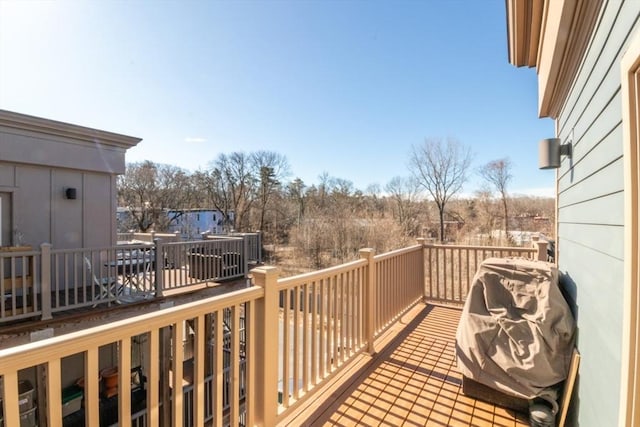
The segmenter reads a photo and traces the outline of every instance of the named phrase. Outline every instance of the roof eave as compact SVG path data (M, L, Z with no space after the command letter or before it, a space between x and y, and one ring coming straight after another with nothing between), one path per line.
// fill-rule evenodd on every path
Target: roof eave
M0 110L0 126L4 127L15 128L44 134L53 135L78 140L103 144L127 150L137 145L143 139L135 137L105 131L47 119L4 110Z

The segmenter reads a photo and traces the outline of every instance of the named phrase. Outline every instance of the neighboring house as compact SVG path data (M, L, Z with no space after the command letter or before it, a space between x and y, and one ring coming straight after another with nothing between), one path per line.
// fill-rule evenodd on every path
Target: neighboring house
M202 209L190 209L186 210L168 210L167 214L171 220L168 229L169 232L179 232L183 239L197 239L201 237L201 233L216 234L221 234L228 231L234 217L233 212L229 212L229 220L225 221L224 215L220 210Z
M557 173L557 263L564 276L562 284L578 322L577 346L582 358L573 407L573 424L583 426L640 426L640 294L639 207L640 57L640 1L507 0L509 60L515 66L537 67L539 90L539 116L555 119L556 135L563 144L572 143L572 157L563 157Z
M1 233L0 246L15 246L28 245L36 247L42 243L51 243L54 248L69 248L107 246L116 244L116 176L125 172L125 151L136 145L141 139L12 112L0 110L0 211Z
M532 241L532 237L535 236L537 237L540 233L536 231L510 230L508 231L509 239L514 245L519 246L530 246ZM493 241L499 242L505 240L505 234L504 230L491 230L490 236Z

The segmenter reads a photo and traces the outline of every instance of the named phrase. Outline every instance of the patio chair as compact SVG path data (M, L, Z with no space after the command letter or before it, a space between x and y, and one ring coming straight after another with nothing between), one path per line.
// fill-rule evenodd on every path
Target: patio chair
M105 298L112 297L116 298L116 302L118 302L117 298L118 296L118 282L116 277L110 275L103 277L98 278L95 273L91 261L85 255L84 260L85 266L89 274L91 275L93 284L95 284L100 289L100 293L94 296L94 301L99 301ZM97 307L97 303L92 306Z

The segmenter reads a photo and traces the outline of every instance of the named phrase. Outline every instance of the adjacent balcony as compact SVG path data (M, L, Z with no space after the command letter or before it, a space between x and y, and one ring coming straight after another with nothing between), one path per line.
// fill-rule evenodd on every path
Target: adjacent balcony
M377 256L372 250L361 250L361 259L340 266L288 278L279 278L276 267L260 267L251 271L253 285L227 293L29 343L0 350L4 425L20 425L21 417L34 408L39 425L201 426L206 425L469 425L527 425L524 415L466 397L461 391L461 377L455 369L454 338L460 309L479 263L491 256L521 256L543 260L545 248L507 248L430 245L420 239L418 245ZM66 396L81 378L81 404L70 413ZM26 382L34 386L32 409L24 408L19 388ZM105 382L106 372L116 379L108 388Z
M186 242L178 241L175 234L133 234L119 235L119 239L127 239L117 246L92 248L58 249L46 243L35 249L27 246L0 249L0 324L25 320L37 319L48 320L57 315L63 315L73 310L125 304L191 291L223 281L246 277L250 266L261 262L260 233L248 233L220 236L209 236L202 240Z

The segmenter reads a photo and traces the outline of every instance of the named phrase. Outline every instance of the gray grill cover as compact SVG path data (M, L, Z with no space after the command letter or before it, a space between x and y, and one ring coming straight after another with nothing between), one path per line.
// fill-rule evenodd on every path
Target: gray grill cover
M567 375L574 341L575 322L569 308L558 287L558 271L554 265L546 262L511 258L490 258L483 262L473 280L457 330L456 341L456 351L458 367L465 376L485 385L514 396L530 399L540 395L543 390L565 379Z

